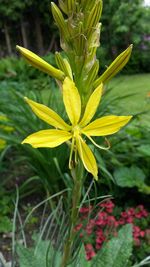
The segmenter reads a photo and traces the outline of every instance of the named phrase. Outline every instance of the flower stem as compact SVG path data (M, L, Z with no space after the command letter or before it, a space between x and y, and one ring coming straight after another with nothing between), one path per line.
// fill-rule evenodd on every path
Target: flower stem
M60 267L66 267L72 255L71 254L72 249L75 237L76 236L75 227L77 223L78 218L78 214L79 206L81 195L83 180L83 167L81 163L80 163L73 169L72 169L71 173L74 181L74 185L72 195L72 205L70 219L70 224L68 236L65 244L63 254L62 261Z

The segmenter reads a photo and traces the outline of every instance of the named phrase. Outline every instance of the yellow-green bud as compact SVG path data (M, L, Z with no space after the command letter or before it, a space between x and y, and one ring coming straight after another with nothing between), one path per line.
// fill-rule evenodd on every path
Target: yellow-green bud
M120 54L111 64L107 69L94 83L94 88L96 88L101 82L105 83L107 82L119 72L127 63L131 55L133 45L130 45L127 49Z
M65 2L63 0L59 0L59 5L62 11L66 14L68 14L67 6Z
M102 0L98 0L100 1L97 1L92 9L89 13L89 15L86 23L86 27L88 31L88 35L92 32L92 28L94 28L96 26L100 19L102 11Z
M66 30L67 26L66 28L66 23L61 11L57 6L56 4L52 2L51 5L52 12L54 19L56 23L63 35L63 37L66 37Z
M35 54L29 50L20 46L16 46L16 47L25 59L33 66L55 78L62 81L64 80L65 75L61 70L57 69L51 65Z
M67 76L73 80L72 72L71 67L67 59L66 58L64 59L61 55L60 53L56 52L55 54L55 58L57 65L65 74Z

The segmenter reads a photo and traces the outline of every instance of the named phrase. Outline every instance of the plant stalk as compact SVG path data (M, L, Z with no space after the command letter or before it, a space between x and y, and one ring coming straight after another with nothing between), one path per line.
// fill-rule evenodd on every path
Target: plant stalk
M68 236L64 248L62 260L60 267L66 267L72 255L71 254L72 249L76 233L75 231L75 227L77 223L78 219L79 204L80 202L82 189L83 179L83 167L81 163L79 163L72 171L71 173L74 181L74 185L72 195L72 203L70 219L70 224Z

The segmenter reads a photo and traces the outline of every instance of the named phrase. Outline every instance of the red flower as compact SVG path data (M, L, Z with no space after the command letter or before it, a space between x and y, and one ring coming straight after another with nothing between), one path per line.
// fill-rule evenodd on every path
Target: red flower
M85 245L86 257L87 261L91 260L96 254L93 248L92 244L89 243Z
M141 242L139 238L134 238L134 242L135 246L140 246Z
M87 207L81 207L79 211L81 213L88 213L92 210L92 206L91 205Z
M114 203L110 200L107 201L102 203L101 202L99 206L105 208L106 210L106 212L111 213L113 212L113 208L115 207Z
M121 217L123 218L127 218L128 216L127 212L121 212Z
M83 224L81 223L77 225L76 225L74 229L75 231L79 231L83 226Z

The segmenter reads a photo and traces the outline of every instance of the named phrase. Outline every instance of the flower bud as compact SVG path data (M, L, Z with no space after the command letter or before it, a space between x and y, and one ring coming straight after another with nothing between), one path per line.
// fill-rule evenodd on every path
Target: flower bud
M86 27L88 31L88 36L91 32L93 27L94 28L96 26L100 19L102 11L102 0L98 0L100 1L97 1L89 14L86 25Z
M67 0L67 6L68 14L73 13L75 9L75 0Z
M63 38L67 39L67 30L66 30L67 28L66 23L61 11L57 6L56 4L52 2L51 5L52 13L55 21L63 36Z
M57 65L65 74L67 76L72 79L73 79L71 67L67 59L65 58L64 60L60 53L56 52L55 54L55 58Z
M42 71L59 80L63 81L65 76L63 72L61 70L57 69L51 65L35 54L29 50L25 48L18 46L16 46L16 47L22 55L33 67L37 68Z
M94 88L96 88L101 82L105 83L107 82L121 70L127 63L131 55L133 45L130 45L127 49L120 54L111 64L107 69L94 83Z
M86 82L86 88L89 88L92 83L95 79L98 73L99 69L99 62L100 61L96 60L93 65L89 72L88 71L88 76Z
M66 14L68 14L67 6L65 2L63 0L59 0L59 5L62 11Z

